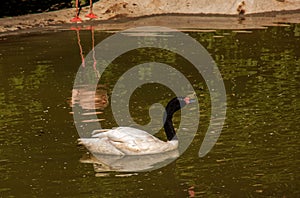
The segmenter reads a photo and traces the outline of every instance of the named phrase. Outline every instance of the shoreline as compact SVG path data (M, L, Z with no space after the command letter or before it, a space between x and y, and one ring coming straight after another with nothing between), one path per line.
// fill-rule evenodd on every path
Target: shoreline
M96 20L85 19L84 15L90 11L88 6L82 8L80 15L83 20L83 23L71 23L69 19L74 18L75 8L72 8L49 12L11 17L0 18L0 37L11 35L16 35L25 33L67 30L73 27L84 28L88 26L92 26L96 29L107 31L112 30L121 30L133 27L149 25L147 26L164 26L181 30L187 29L191 30L212 29L239 29L243 30L248 29L260 29L269 26L279 25L293 23L300 23L300 9L274 11L254 13L246 13L242 18L237 14L201 13L189 13L151 12L154 14L140 13L137 10L135 14L128 5L124 7L124 0L121 5L119 0L111 1L110 5L105 4L107 0L103 0L94 4L94 13L99 16ZM112 7L117 5L121 6L120 11L116 7L114 12L112 12ZM132 14L129 14L124 12L128 12ZM127 0L128 2L132 0Z
M193 31L218 30L222 29L235 30L265 29L270 26L286 26L291 23L300 24L300 13L286 14L277 13L275 17L273 12L271 16L246 15L244 20L240 20L238 16L210 15L171 14L155 15L130 18L124 18L108 20L93 20L80 23L51 23L42 26L17 24L17 30L13 30L9 27L0 33L0 38L5 36L38 33L58 31L71 30L75 28L80 29L87 29L92 26L94 29L104 31L117 31L140 26L163 26L184 31L184 30Z

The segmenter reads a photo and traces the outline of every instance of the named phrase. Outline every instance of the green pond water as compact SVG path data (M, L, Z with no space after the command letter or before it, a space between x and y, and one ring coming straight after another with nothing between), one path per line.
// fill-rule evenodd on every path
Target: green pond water
M141 49L129 51L114 60L103 74L97 88L96 101L97 120L91 120L89 116L94 109L89 98L85 102L83 95L91 96L89 90L79 88L73 89L74 80L83 58L92 50L94 40L94 46L114 33L95 30L75 30L4 37L0 39L0 197L300 197L299 167L300 79L300 24L293 24L286 26L239 32L230 30L220 30L209 32L184 32L199 42L208 51L218 67L226 87L227 113L222 132L215 146L206 156L199 158L198 153L209 124L211 107L208 89L202 77L186 59L170 51L159 49ZM193 141L182 155L165 166L144 172L101 171L101 164L88 163L88 150L77 144L78 134L74 124L72 106L78 105L87 119L81 121L83 126L99 122L103 128L111 128L117 126L111 107L111 96L114 86L123 73L134 66L145 62L160 62L170 65L185 75L196 91L200 108L200 123ZM141 86L133 93L129 105L130 112L134 121L140 124L147 124L150 120L148 112L151 105L155 103L166 104L175 94L166 87L155 83ZM180 113L176 113L174 119L175 128L180 124ZM151 75L151 70L140 70L140 76ZM166 139L162 129L155 135L162 139ZM97 71L92 69L91 76L97 75Z

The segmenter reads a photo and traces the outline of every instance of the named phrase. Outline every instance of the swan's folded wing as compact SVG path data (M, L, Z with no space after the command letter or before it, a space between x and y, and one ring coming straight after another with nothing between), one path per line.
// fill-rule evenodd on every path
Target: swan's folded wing
M155 141L156 138L154 137L150 134L148 132L133 128L129 127L119 127L114 129L113 129L103 132L97 133L92 136L94 138L102 138L107 137L113 141L117 141L122 142L132 140L141 139L139 140Z
M101 132L91 136L96 139L106 139L106 144L108 144L126 155L140 155L157 153L169 151L176 148L168 142L162 141L148 133L144 131L137 129L129 127L119 127L105 132Z
M85 146L90 151L93 153L99 153L113 155L125 155L125 153L124 153L117 148L112 144L110 143L109 139L105 138L100 138L102 139L96 138L80 138L78 143Z

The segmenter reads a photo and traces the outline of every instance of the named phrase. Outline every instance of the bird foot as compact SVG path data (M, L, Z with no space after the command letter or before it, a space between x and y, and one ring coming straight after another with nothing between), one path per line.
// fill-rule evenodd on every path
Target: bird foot
M97 18L97 14L96 16L93 12L91 12L84 17L86 17L92 19Z
M82 19L79 17L77 16L75 17L70 20L72 22L74 22L79 23L77 22L82 22Z

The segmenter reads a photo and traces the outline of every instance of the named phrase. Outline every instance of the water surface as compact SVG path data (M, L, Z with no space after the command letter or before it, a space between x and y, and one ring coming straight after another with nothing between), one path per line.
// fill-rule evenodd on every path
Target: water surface
M300 45L300 25L296 24L285 27L270 27L266 29L243 32L224 30L208 32L185 32L201 43L207 49L218 66L226 87L228 107L225 125L217 143L207 156L199 159L198 152L209 123L210 113L209 93L201 76L197 75L193 66L182 57L164 50L152 49L144 49L132 51L117 58L108 69L99 84L96 109L98 120L105 129L117 126L110 108L110 95L114 85L122 74L136 64L152 61L162 62L171 65L182 72L197 90L200 107L200 125L196 136L190 146L184 154L167 166L154 171L123 173L117 172L97 173L92 164L79 162L88 150L77 145L78 134L73 123L71 104L79 104L87 116L86 123L93 122L87 119L90 109L89 102L81 102L79 98L71 99L74 79L83 57L93 48L93 37L95 45L112 34L107 32L95 31L93 36L91 30L53 32L44 34L39 33L1 38L0 53L0 175L0 197L51 197L55 196L70 197L253 197L296 197L300 196L299 185L299 127ZM134 120L142 125L149 122L148 109L151 104L158 102L164 104L174 95L165 87L156 84L141 86L134 94L129 106ZM180 122L179 113L175 117L175 126ZM150 71L143 71L141 75L147 75ZM157 136L164 139L162 131Z

